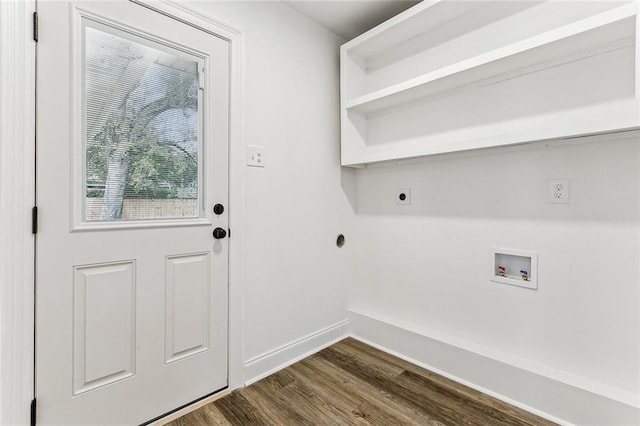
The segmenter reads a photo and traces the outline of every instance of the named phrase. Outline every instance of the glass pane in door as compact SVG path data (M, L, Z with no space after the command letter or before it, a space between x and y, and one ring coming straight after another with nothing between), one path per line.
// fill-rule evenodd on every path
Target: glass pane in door
M200 204L201 174L199 157L201 149L201 100L198 78L199 60L153 42L113 29L94 28L86 25L84 41L84 146L85 176L84 217L86 221L145 220L167 218L198 218L201 211Z

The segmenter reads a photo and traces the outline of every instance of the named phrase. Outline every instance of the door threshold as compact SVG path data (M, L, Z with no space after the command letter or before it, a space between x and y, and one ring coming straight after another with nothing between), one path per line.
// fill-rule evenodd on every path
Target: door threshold
M140 426L162 426L195 410L214 401L230 394L231 390L227 386L225 387L203 396L199 398L161 415L141 424Z

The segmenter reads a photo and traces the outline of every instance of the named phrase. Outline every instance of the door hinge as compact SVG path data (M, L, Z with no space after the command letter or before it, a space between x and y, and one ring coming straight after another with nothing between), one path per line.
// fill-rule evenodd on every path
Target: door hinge
M36 42L38 42L38 14L37 12L33 12L33 40Z
M32 232L33 234L37 234L38 216L38 210L37 206L34 206L32 209Z
M30 416L30 424L31 426L35 426L36 424L36 400L35 398L31 401Z

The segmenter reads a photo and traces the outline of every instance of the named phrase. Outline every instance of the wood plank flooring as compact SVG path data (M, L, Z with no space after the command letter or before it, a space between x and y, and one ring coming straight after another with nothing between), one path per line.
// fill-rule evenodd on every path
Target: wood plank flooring
M250 386L236 391L172 422L169 426L230 425L385 425L552 425L553 423L378 350L353 339L348 338Z

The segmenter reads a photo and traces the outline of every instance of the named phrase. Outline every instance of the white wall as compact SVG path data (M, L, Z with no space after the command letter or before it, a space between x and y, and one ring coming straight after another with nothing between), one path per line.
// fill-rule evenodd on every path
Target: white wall
M249 363L301 338L346 320L345 290L355 278L352 257L353 210L347 196L353 183L353 171L342 171L339 165L339 144L338 49L342 39L280 2L201 2L189 4L216 19L240 30L244 41L243 127L245 143L265 147L266 168L247 168L243 158L231 158L232 173L242 173L245 182L244 203L244 215L242 229L232 230L232 243L241 237L244 304L244 360ZM335 239L340 232L346 234L347 244L341 249L336 248ZM245 377L251 381L260 372L253 368Z
M417 164L357 170L339 167L338 88L338 47L342 40L279 2L202 2L189 4L242 31L244 42L243 128L245 144L262 145L266 150L266 169L245 168L243 158L232 158L232 167L244 177L243 229L234 231L234 238L241 237L244 305L244 354L248 381L299 355L286 346L296 342L346 319L346 306L415 327L500 355L502 360L521 360L517 365L538 366L533 370L625 401L640 394L639 289L640 157L637 138L543 144L432 157ZM539 288L537 292L488 282L491 246L534 250L539 253ZM571 205L547 204L548 179L565 177L571 180ZM394 205L397 188L412 187L412 206ZM339 250L334 246L335 236L342 231L347 235L347 246Z
M358 170L357 175L357 278L349 307L389 318L436 335L451 336L471 347L483 347L508 359L518 359L559 379L567 379L595 391L636 401L640 392L640 225L640 139L637 134L625 137L599 137L580 142L564 142L495 149L433 157L420 163ZM490 282L491 246L538 251L538 291L534 291ZM548 180L555 178L570 179L570 205L548 204ZM395 206L396 189L410 186L413 198L411 206Z

